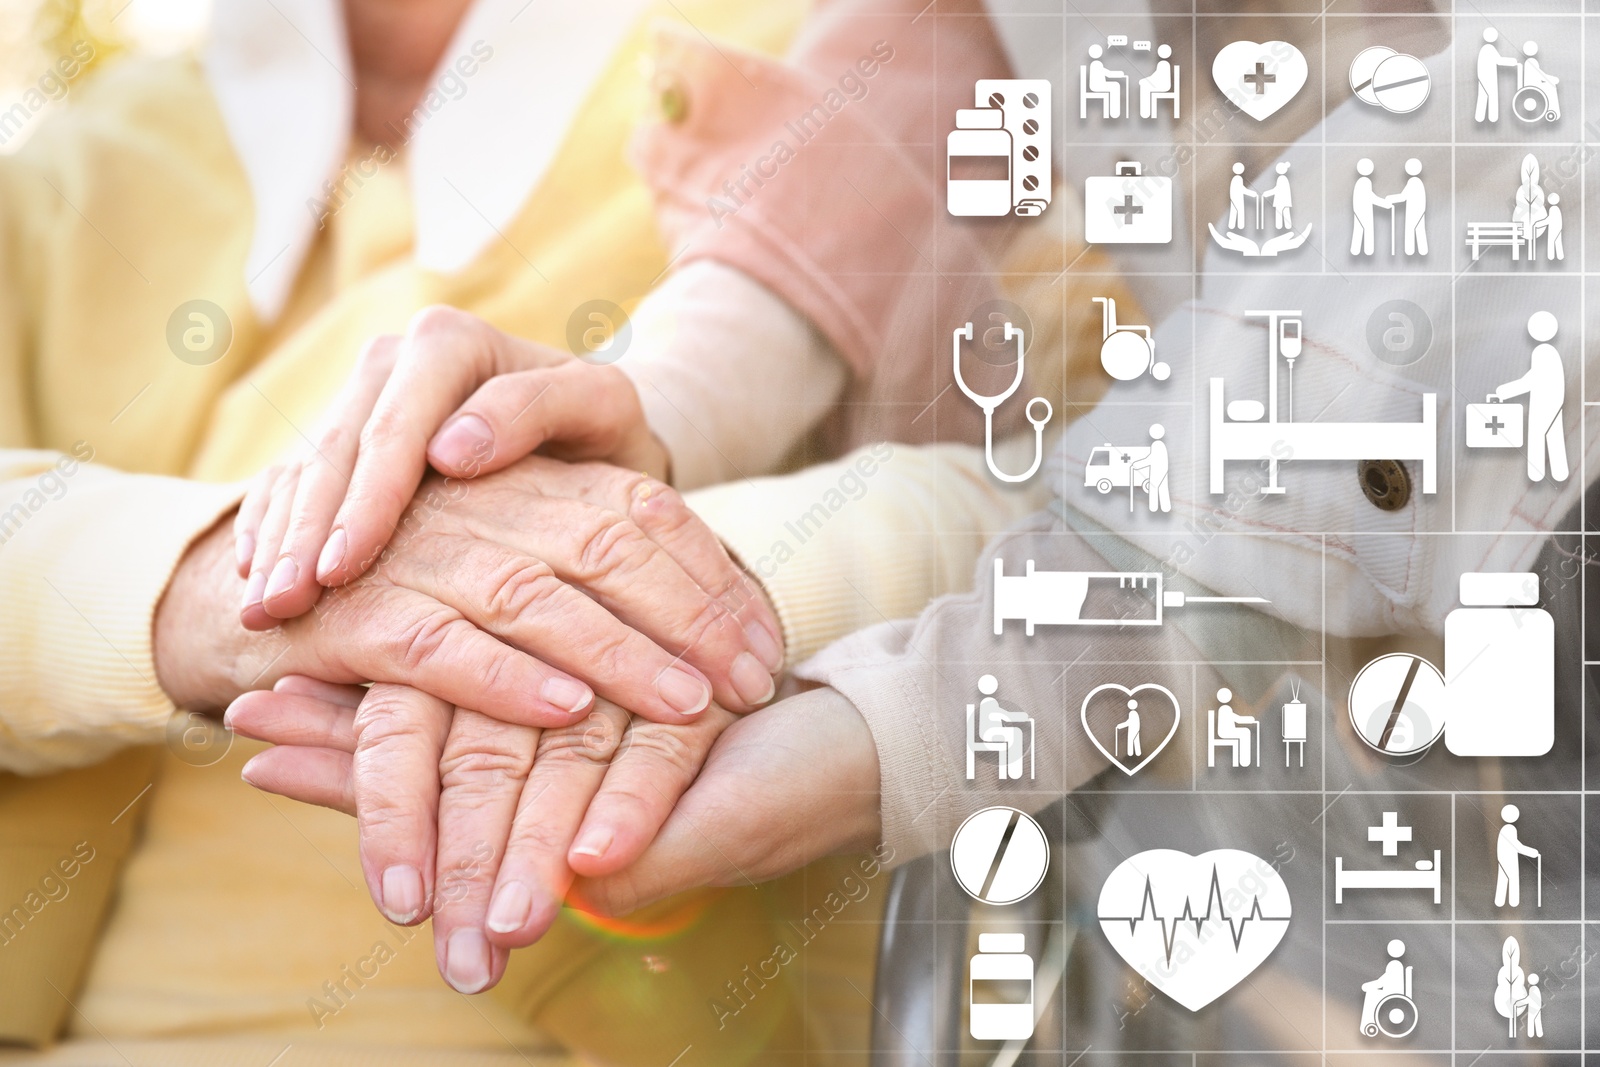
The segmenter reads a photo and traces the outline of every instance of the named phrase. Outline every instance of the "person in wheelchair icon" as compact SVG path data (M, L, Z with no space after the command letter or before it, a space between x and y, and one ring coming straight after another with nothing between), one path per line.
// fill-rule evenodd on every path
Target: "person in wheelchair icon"
M1392 939L1387 947L1390 959L1381 975L1362 985L1364 999L1360 1029L1365 1037L1384 1036L1393 1039L1404 1038L1414 1030L1418 1015L1416 1004L1412 999L1412 967L1402 962L1406 947L1401 939Z
M1537 59L1538 47L1537 42L1529 41L1523 45L1524 58L1518 69L1518 86L1513 96L1511 109L1516 117L1523 122L1555 122L1561 117L1558 90L1559 78L1545 72Z

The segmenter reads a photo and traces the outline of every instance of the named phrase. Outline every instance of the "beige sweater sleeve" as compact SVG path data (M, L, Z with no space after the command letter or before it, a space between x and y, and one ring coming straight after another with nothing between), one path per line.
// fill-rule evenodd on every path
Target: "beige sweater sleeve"
M884 621L914 617L934 598L971 587L973 563L994 534L1044 506L1049 497L1041 478L1026 486L1001 485L988 475L982 449L960 445L907 446L882 442L791 475L739 481L688 494L689 503L721 537L735 557L759 579L773 603L785 632L787 662L795 664L839 637ZM997 450L999 463L1017 465L1010 453L1020 446L1033 447L1031 439L1005 442Z
M152 644L152 617L171 575L188 545L238 502L240 489L163 477L126 474L88 463L93 449L80 444L75 455L31 450L0 450L0 604L0 678L0 769L35 774L95 762L124 745L158 741L174 707L157 683Z
M634 380L647 422L672 456L672 483L684 491L771 472L834 405L846 385L847 367L825 338L789 304L737 268L702 259L674 272L644 299L633 316L634 344L618 366Z

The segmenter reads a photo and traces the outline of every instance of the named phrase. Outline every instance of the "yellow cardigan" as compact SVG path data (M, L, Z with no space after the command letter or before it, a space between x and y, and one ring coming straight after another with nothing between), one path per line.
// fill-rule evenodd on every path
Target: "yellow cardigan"
M34 779L0 774L0 1036L40 1044L56 1032L134 1041L238 1033L260 1039L490 1049L539 1044L522 1019L486 998L461 999L438 979L426 929L404 943L347 1009L329 1017L310 1008L325 984L398 937L366 899L350 819L260 794L239 782L238 768L256 748L238 741L219 763L197 767L159 744L174 710L156 684L149 635L154 607L186 545L235 505L240 481L295 446L344 379L364 338L401 329L415 309L440 301L470 310L510 332L561 346L570 309L600 293L630 307L666 268L645 188L622 155L641 97L637 71L646 39L642 21L621 46L547 173L501 240L460 273L444 276L414 266L402 168L392 163L353 196L319 237L284 314L272 324L255 321L244 286L252 213L247 185L197 63L190 57L113 66L89 85L14 158L0 159L0 605L0 767L33 775L75 766L86 769ZM764 576L784 619L791 658L863 624L913 614L932 596L968 584L970 562L989 533L1035 505L1032 495L996 492L969 451L903 448L875 468L873 490L799 547L784 523L857 483L841 465L701 494L694 505L753 567L787 543L792 550ZM679 2L697 29L757 50L780 51L801 16L798 3ZM216 362L179 359L169 338L196 299L223 309L232 344ZM899 528L956 530L907 553ZM95 939L111 889L121 892Z

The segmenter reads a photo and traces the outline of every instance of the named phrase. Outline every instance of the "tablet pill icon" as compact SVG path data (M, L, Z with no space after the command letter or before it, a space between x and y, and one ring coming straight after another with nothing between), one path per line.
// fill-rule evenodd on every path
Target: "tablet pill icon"
M1379 107L1393 114L1405 114L1416 110L1427 100L1431 86L1431 78L1426 66L1419 58L1384 46L1372 46L1359 53L1352 62L1350 70L1350 83L1356 98L1367 104Z
M975 899L993 905L1007 905L1023 900L1034 892L1043 881L1049 862L1049 846L1043 830L1032 817L1014 808L997 806L981 810L968 817L957 830L951 845L952 870L963 890Z

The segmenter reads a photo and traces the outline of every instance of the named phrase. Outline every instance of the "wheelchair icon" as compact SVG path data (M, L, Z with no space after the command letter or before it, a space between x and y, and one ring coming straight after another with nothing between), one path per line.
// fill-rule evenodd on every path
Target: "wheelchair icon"
M1381 976L1361 986L1365 995L1360 1029L1365 1037L1383 1036L1392 1039L1405 1038L1415 1029L1418 1019L1418 1009L1412 997L1413 968L1400 962L1406 948L1403 941L1395 939L1388 942L1388 952L1391 958Z
M1511 100L1511 110L1518 120L1526 123L1558 121L1561 113L1557 86L1560 79L1544 71L1537 58L1537 44L1528 41L1523 48L1524 58L1517 67L1517 88Z
M1512 111L1520 121L1531 123L1539 121L1554 122L1560 117L1558 98L1553 87L1548 88L1534 84L1526 84L1519 88L1513 96Z

